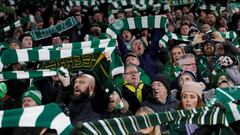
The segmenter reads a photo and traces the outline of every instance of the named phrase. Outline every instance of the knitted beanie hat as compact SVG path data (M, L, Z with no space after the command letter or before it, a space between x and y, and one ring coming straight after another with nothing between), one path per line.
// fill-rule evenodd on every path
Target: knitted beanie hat
M1 84L0 82L0 99L4 98L7 92L7 88L6 84L2 82Z
M205 88L205 84L204 84L201 82L188 82L186 83L185 83L182 87L181 95L186 92L192 92L196 94L202 99L202 92Z
M40 91L35 88L37 87L31 86L29 87L28 87L27 91L23 93L22 98L23 99L25 97L29 97L33 99L38 105L41 105L42 96Z
M152 82L157 81L158 81L164 84L164 85L168 91L169 93L170 87L170 82L168 78L166 78L168 77L162 74L158 74L153 77Z

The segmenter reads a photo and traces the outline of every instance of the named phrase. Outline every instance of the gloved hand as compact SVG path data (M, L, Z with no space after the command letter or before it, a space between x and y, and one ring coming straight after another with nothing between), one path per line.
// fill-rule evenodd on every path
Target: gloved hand
M66 87L70 85L70 76L68 70L62 67L61 67L58 73L58 76L64 87Z
M225 68L223 67L227 67L233 64L233 62L232 58L231 58L228 56L220 56L218 60L218 64L222 67Z

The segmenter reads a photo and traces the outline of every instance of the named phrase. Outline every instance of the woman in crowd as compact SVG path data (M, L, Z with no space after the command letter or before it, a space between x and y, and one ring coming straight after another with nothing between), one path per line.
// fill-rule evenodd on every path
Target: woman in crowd
M158 125L154 126L148 128L142 129L138 132L144 133L142 134L146 135L161 135L160 126ZM141 107L137 110L136 115L145 115L150 114L155 112L150 108L145 106L146 107Z

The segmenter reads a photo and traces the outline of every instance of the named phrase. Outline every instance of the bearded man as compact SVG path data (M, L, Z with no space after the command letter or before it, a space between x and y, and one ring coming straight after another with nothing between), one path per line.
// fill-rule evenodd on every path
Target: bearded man
M101 119L101 115L98 113L94 111L94 107L92 102L95 92L95 79L92 75L83 73L83 74L78 75L78 76L74 82L73 89L73 95L68 107L69 109L69 111L70 119L74 126L78 121L84 122L93 121ZM62 95L61 96L66 98L72 91L72 88L70 84L70 76L65 74L65 77L59 74L59 77L64 87L60 93L62 93ZM63 71L66 73L67 73L67 71Z

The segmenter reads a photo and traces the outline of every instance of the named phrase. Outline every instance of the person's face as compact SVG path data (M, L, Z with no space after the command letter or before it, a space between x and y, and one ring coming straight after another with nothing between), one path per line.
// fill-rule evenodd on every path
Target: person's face
M48 23L50 26L55 24L54 17L50 17L48 21Z
M103 15L100 13L95 13L94 16L94 20L97 22L102 22L103 21L102 18Z
M211 29L211 26L208 24L204 24L201 29L202 32L205 33Z
M160 100L166 98L167 94L167 89L163 83L159 81L154 81L152 84L153 96L154 98Z
M33 42L31 37L29 36L25 36L22 40L22 47L25 48L32 48Z
M191 12L188 13L188 17L191 21L195 21L195 17L193 13Z
M121 98L120 97L116 91L114 91L109 97L108 111L111 112L115 109L116 105L120 103L121 102Z
M198 102L198 98L197 94L196 94L192 92L184 92L182 95L182 100L183 108L188 110L191 109L197 108L196 107Z
M206 12L205 11L201 11L199 17L200 20L205 20L206 16Z
M223 17L221 17L221 19L219 21L222 26L227 26L227 20Z
M207 16L207 20L206 20L210 25L214 25L216 21L216 17L212 14L208 14Z
M227 32L227 29L225 27L221 27L217 29L219 30L217 31L222 32Z
M89 90L90 81L87 77L81 76L83 77L79 77L75 80L74 87L74 95L80 95L80 94Z
M183 13L186 14L189 12L189 8L185 6L183 8Z
M184 64L182 65L180 65L182 70L185 71L191 71L192 73L196 73L197 69L196 65L196 61L195 60L191 58L187 58Z
M118 13L117 16L118 19L124 19L126 17L124 13Z
M148 29L146 29L142 31L141 34L142 36L147 38L148 36L148 32L149 34Z
M214 45L210 44L212 43L206 43L208 44L204 45L204 52L206 56L210 56L214 55Z
M75 17L81 24L82 22L82 16L80 15L75 15Z
M53 37L52 40L52 44L54 45L58 45L62 44L62 41L60 37Z
M174 32L175 31L175 27L172 25L168 25L168 29L170 32Z
M44 25L44 22L43 21L38 23L37 24L38 29L43 29Z
M177 62L179 58L183 53L181 48L177 47L175 48L173 48L172 51L172 55L173 63L177 63Z
M184 74L180 76L179 79L179 84L181 88L185 83L189 82L193 82L193 81L192 77L186 74Z
M24 97L22 101L22 108L30 107L37 106L39 105L30 97Z
M70 43L70 40L68 39L64 39L63 42L64 44L69 43Z
M229 13L227 11L223 11L222 13L222 17L228 18L229 17Z
M169 21L173 21L174 19L174 18L171 12L168 12L167 15L167 17Z
M138 59L138 58L132 56L128 56L126 59L126 63L127 65L130 64L137 65L137 67L140 63Z
M183 25L180 30L182 35L183 35L187 36L189 32L189 26L187 25Z
M176 18L179 19L182 17L182 11L180 10L176 10L175 13Z
M16 42L15 44L14 42L10 44L10 49L20 49L20 47Z
M94 27L90 27L92 28L90 29L94 36L100 36L101 32L101 28L96 26L92 26Z
M132 39L132 35L131 32L127 31L129 30L124 30L122 33L123 39L128 42L129 41Z
M225 54L225 51L223 45L219 44L221 45L217 45L216 48L217 55L218 54L223 55Z
M139 40L134 40L132 44L132 51L139 56L140 56L144 53L144 49L145 49L141 41Z
M153 126L151 127L149 127L144 129L138 130L145 135L151 134L153 132L154 128ZM147 115L147 113L143 112L139 112L139 113L135 115Z
M129 66L126 70L124 74L124 79L130 84L136 86L139 82L140 78L140 74L138 70L135 66Z

